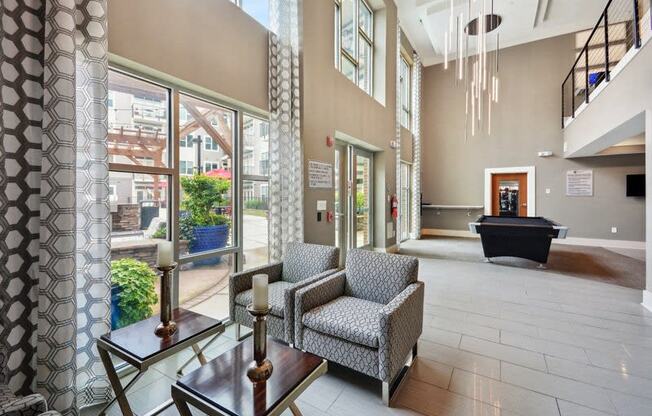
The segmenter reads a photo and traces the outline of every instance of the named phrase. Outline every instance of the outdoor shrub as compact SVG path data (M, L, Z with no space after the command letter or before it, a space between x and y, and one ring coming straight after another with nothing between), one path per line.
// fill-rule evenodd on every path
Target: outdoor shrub
M121 290L120 295L119 306L121 310L121 316L117 327L122 327L142 320L151 317L153 312L151 307L158 302L158 297L155 291L155 284L158 280L158 276L150 267L147 263L136 260L132 258L123 258L125 259L116 260L111 263L112 284L119 286Z

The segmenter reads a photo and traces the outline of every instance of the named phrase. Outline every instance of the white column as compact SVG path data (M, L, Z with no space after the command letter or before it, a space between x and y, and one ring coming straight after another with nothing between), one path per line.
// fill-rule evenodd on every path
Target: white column
M646 179L646 214L645 218L646 234L646 288L643 292L643 304L648 310L652 311L652 180L649 179L652 178L652 109L646 110L646 150L645 165Z

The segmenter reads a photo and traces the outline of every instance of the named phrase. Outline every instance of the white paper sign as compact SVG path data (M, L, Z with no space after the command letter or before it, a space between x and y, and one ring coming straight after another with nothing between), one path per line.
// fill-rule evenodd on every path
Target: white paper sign
M333 164L326 163L310 160L308 165L309 171L308 175L309 185L310 188L322 188L331 189L333 186Z
M580 197L593 196L593 170L572 170L567 172L566 179L566 195L569 196Z

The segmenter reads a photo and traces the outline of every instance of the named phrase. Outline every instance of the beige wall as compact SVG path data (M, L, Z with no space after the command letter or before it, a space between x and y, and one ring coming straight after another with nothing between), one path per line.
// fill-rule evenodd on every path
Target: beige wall
M109 37L109 50L111 54L145 67L205 89L230 101L251 106L264 111L268 110L268 86L267 79L268 57L268 33L266 29L228 0L109 0L108 5Z
M380 149L375 155L375 246L384 248L394 244L395 238L386 238L385 225L391 220L386 198L395 192L395 153L388 145L395 135L396 69L396 29L397 10L392 0L385 0L386 7L375 14L385 18L384 28L377 25L375 42L382 50L378 53L386 56L384 67L384 82L378 94L384 98L378 100L371 97L351 82L333 66L334 34L333 30L334 8L332 0L312 0L303 2L303 105L302 132L306 170L307 175L307 162L312 159L334 164L334 149L326 146L326 136L337 137L339 132ZM334 244L334 223L317 222L316 200L327 200L329 211L334 207L334 190L316 190L308 188L306 178L305 207L305 238L306 242Z
M569 237L577 237L645 241L645 200L625 197L625 174L645 172L644 155L594 157L570 160L562 157L563 138L560 123L561 82L572 65L573 36L563 36L505 49L501 55L501 78L500 105L494 108L492 134L489 138L484 134L464 140L464 93L462 88L455 87L449 72L443 72L442 66L431 66L424 70L423 124L424 132L423 157L423 200L435 204L458 205L484 205L484 169L496 167L536 166L536 214L550 218L570 227ZM565 171L573 169L592 169L594 173L594 197L582 198L565 197ZM465 212L442 211L439 215L432 211L425 211L423 221L423 228L466 229L470 219ZM555 156L548 158L538 158L537 151L552 150ZM618 234L612 234L610 227L618 227Z

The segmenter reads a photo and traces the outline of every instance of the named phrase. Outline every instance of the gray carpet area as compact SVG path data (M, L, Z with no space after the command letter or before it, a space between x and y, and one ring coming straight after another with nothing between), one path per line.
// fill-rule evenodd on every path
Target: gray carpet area
M645 263L644 250L620 250L597 247L552 244L547 269L538 269L538 263L523 259L506 257L492 259L493 263L511 267L529 269L537 269L544 273L552 273L613 284L634 289L645 289ZM424 237L417 245L413 240L401 244L401 253L413 255L420 257L482 263L485 261L480 240L469 238L435 237Z

